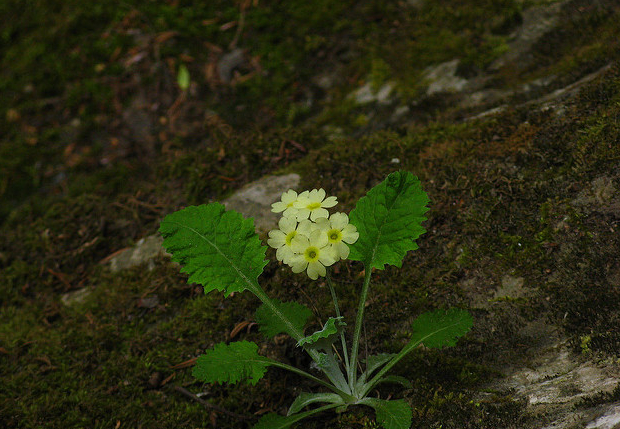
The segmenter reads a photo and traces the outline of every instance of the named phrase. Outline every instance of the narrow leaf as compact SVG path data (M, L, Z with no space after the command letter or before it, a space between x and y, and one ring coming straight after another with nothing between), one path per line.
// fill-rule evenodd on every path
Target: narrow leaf
M241 341L228 344L222 343L217 344L214 348L209 350L198 358L191 374L196 378L204 382L210 383L217 382L236 383L242 380L247 380L248 383L255 385L261 377L262 378L271 362L269 358L258 355L258 345L254 343L246 341Z
M320 331L317 331L311 335L301 339L298 342L298 346L309 346L316 349L325 349L329 348L339 335L346 324L343 320L343 316L339 317L330 317Z
M360 402L375 409L377 422L386 429L409 429L412 422L412 412L410 407L405 400L384 400L373 398L365 398Z
M299 395L291 405L289 408L287 415L289 416L293 414L297 413L303 409L304 407L313 403L322 402L332 403L333 404L344 405L344 402L341 396L335 393L309 393L303 392L299 394Z
M205 294L215 289L224 292L226 296L233 292L240 292L254 285L258 286L257 279L266 264L265 251L255 230L253 220L244 218L240 213L233 211L225 211L225 207L217 202L206 205L191 206L166 216L160 225L160 232L164 238L163 244L167 251L172 254L172 260L184 266L181 271L189 274L188 282L204 285Z
M279 317L275 316L268 306L264 304L257 309L255 314L255 318L259 325L259 331L263 333L267 338L271 338L280 333L284 332L292 335ZM294 302L282 302L274 299L273 302L283 315L289 319L291 323L298 331L302 332L308 320L312 315L312 311L301 304Z
M366 363L366 372L369 377L375 370L376 370L389 361L395 355L387 353L381 353L377 355L372 355L368 356Z
M404 388L410 388L413 386L410 380L406 379L405 377L393 375L389 375L380 379L376 384L387 383L401 384Z
M350 394L351 392L350 388L341 370L340 365L336 360L333 353L321 353L319 356L318 366L325 374L334 386L346 393Z
M421 343L430 348L439 348L447 346L454 346L459 338L467 333L471 328L473 324L473 319L468 311L460 309L453 308L446 311L442 310L437 310L425 313L417 317L412 325L413 333L411 340L406 347L414 347Z
M384 269L385 263L400 267L406 252L419 248L414 240L418 238L425 230L420 223L427 219L422 215L429 209L425 206L429 200L427 195L421 188L420 181L410 173L398 171L391 174L382 182L370 190L365 197L361 198L349 215L350 221L357 229L359 233L359 239L351 245L349 259L361 261L370 268Z
M309 411L285 417L274 413L270 413L263 416L261 418L257 424L253 426L253 429L284 429L296 422L312 415L317 414L330 409L341 406L338 404L330 404Z
M385 364L395 356L395 354L381 353L382 354L368 356L366 363L366 369L359 377L357 382L358 390L361 390L361 386L365 384L367 380L372 374L375 371Z

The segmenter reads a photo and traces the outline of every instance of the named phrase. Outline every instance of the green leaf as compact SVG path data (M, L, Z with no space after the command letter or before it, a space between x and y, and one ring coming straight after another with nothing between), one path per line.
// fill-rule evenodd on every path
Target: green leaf
M311 335L303 338L298 341L297 345L302 346L306 345L316 349L328 349L340 334L341 330L347 325L343 320L344 316L338 317L330 317L320 331L317 331Z
M382 354L368 356L366 363L366 369L359 377L357 381L358 390L361 390L361 386L363 386L366 382L366 381L372 374L375 371L385 364L395 356L395 354L381 353Z
M187 68L184 64L180 64L177 76L177 83L180 89L184 91L185 91L189 88L190 84L190 77L189 72Z
M399 384L406 388L412 388L412 384L410 380L406 379L405 377L393 375L389 375L380 379L376 384L386 383L390 383Z
M271 338L280 333L284 332L292 335L288 328L283 324L281 319L272 312L269 307L263 304L256 311L255 318L259 326L259 331L263 333L267 338ZM308 320L312 315L312 311L301 304L294 302L282 302L274 299L273 303L298 331L302 332Z
M459 338L467 333L471 328L473 324L473 320L469 312L461 309L453 308L446 311L440 309L425 313L417 317L412 324L413 334L411 339L406 347L411 349L421 343L430 348L439 348L447 346L454 346Z
M413 334L410 340L397 355L396 355L367 383L365 383L363 389L358 389L365 394L369 391L376 385L386 378L383 376L398 362L406 355L422 343L429 348L437 348L455 345L457 340L471 329L473 322L471 315L465 310L457 309L453 308L446 311L442 310L437 310L425 313L417 317L412 324Z
M341 405L345 405L343 398L339 395L335 393L309 393L303 392L299 394L299 395L291 405L289 408L287 415L291 415L297 413L303 409L304 407L313 403L324 402Z
M330 409L335 408L340 406L340 404L330 404L305 412L285 417L274 413L270 413L263 416L256 425L253 426L253 429L284 429L290 427L290 425L296 422L312 415L317 414Z
M242 380L247 380L250 384L255 385L264 375L268 366L272 364L270 359L257 354L258 345L253 342L243 341L228 344L222 343L217 344L214 348L209 350L198 358L191 374L196 378L204 382L211 383L217 382L236 383Z
M350 221L357 229L359 233L359 239L351 245L349 259L361 261L369 268L384 269L385 263L400 267L407 252L419 248L414 240L418 238L425 230L420 223L427 219L422 215L429 209L425 206L429 201L427 194L421 188L420 181L410 173L398 171L391 174L382 182L370 190L365 197L361 198L349 215Z
M172 256L172 260L184 266L181 271L189 274L188 282L204 285L205 294L215 289L224 292L226 296L233 292L240 292L249 287L258 286L257 280L267 262L265 258L265 249L256 233L253 220L244 218L240 213L233 211L226 211L224 205L217 203L212 203L207 205L191 206L166 216L160 225L159 231L164 238L163 246Z
M330 352L329 354L320 353L319 357L318 366L325 374L334 386L346 393L351 394L351 390L341 370L339 362L335 360L334 354Z
M364 398L360 403L367 405L375 409L377 422L386 429L409 429L412 422L412 412L410 407L405 400L384 400L373 398Z

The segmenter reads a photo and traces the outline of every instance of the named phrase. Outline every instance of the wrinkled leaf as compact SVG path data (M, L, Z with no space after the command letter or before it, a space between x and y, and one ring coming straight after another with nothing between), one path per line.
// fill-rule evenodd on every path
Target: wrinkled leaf
M209 350L198 358L191 374L196 378L204 382L211 383L217 382L222 383L236 383L246 379L248 383L255 385L264 375L271 362L269 358L258 355L258 345L252 342L243 341L228 344L222 343L217 344L214 348Z
M330 317L320 331L317 331L311 335L301 339L298 342L298 346L309 346L316 349L326 349L330 347L337 338L346 324L343 320L345 318L341 316L342 317Z
M271 338L278 334L283 332L291 335L287 326L282 323L282 320L273 313L270 308L263 304L257 310L254 317L259 325L259 331L264 334L267 338ZM298 331L302 332L308 320L312 315L312 311L301 304L294 302L288 302L284 303L274 299L273 303Z
M240 213L233 211L226 211L224 205L216 203L206 205L190 206L166 216L160 225L159 231L164 238L163 246L172 256L172 260L183 266L181 271L189 274L188 282L204 285L205 294L215 289L224 292L226 296L233 292L240 292L247 288L258 287L257 280L267 262L265 258L265 249L256 233L253 220L244 218Z
M369 406L375 409L377 422L385 429L409 429L412 422L412 410L405 400L384 400L373 398L365 398L361 403Z
M454 346L459 338L466 334L471 328L473 324L473 320L469 312L461 309L453 308L446 311L440 309L425 313L417 317L412 324L413 334L411 339L407 346L412 348L422 343L429 348L439 348L447 346Z
M349 259L361 261L369 268L384 269L385 264L394 265L400 267L407 252L419 248L414 240L418 238L425 230L420 223L427 219L422 215L429 209L425 206L429 200L427 195L421 188L420 181L410 173L398 171L391 174L382 182L370 190L365 197L361 198L349 215L350 221L357 229L359 233L359 239L351 245Z

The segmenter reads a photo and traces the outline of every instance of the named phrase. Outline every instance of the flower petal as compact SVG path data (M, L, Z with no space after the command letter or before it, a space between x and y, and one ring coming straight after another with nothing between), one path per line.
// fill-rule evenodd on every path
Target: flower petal
M284 245L285 244L286 236L282 231L278 230L273 230L269 232L269 237L270 237L267 241L268 245L273 248L278 248Z
M289 189L289 190L284 193L283 193L281 198L282 202L288 205L290 203L295 201L298 197L297 192L291 189Z
M310 214L310 219L314 221L315 221L320 218L326 218L329 216L329 212L326 209L322 208L319 208L312 210Z
M310 214L310 210L304 207L300 208L299 208L296 215L297 221L301 221L308 218Z
M296 219L292 218L284 217L280 219L279 224L278 224L283 233L287 234L296 229L297 225Z
M347 242L345 243L351 244L355 243L359 237L359 233L354 225L349 224L342 230L343 238L342 236L342 241Z
M324 207L328 208L333 207L336 205L337 205L337 197L333 196L329 196L331 197L327 197L322 203L322 207Z
M289 263L296 255L289 246L284 246L277 249L276 254L277 259L285 263L285 264L289 264Z
M287 204L286 204L282 202L276 202L271 205L272 207L271 211L277 213L284 211L288 207Z
M311 234L309 240L309 244L313 246L315 246L320 249L328 245L328 238L324 231L320 229L315 229Z
M348 246L342 242L338 242L333 244L332 247L335 248L335 251L338 255L340 259L345 259L348 257L350 250Z
M307 219L301 221L297 227L298 234L302 234L309 238L312 232L316 227L314 223Z
M339 212L332 214L329 219L332 227L332 228L342 230L348 225L349 221L348 216L344 213Z
M284 217L296 219L297 217L297 215L298 209L293 207L288 207L284 210L283 215Z
M293 252L298 253L304 253L306 249L310 246L310 242L308 238L306 236L299 234L295 235L295 236L291 242L291 248Z
M327 247L325 248L320 250L319 255L319 260L322 264L326 266L330 266L334 264L339 258L332 249L331 247Z
M325 276L326 272L326 270L324 266L319 262L310 262L308 265L307 269L307 273L310 278L314 280L315 280L320 276Z

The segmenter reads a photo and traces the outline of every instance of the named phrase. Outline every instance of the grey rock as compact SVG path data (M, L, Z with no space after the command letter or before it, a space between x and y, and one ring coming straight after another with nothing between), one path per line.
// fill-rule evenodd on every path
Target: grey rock
M505 275L501 281L501 287L495 292L494 299L509 298L519 298L524 296L528 293L524 286L524 277L514 277L510 275Z
M544 5L532 7L526 10L522 14L522 25L514 32L509 37L509 48L506 53L492 63L490 69L496 70L508 64L513 64L518 63L520 67L524 67L534 58L527 58L534 44L557 25L559 20L559 14L562 7L568 1L564 1L553 3L549 5Z
M601 176L596 178L571 201L571 204L586 213L591 213L595 212L612 215L616 217L620 217L620 193L614 184L614 178L605 176Z
M299 184L300 176L295 173L281 176L267 176L260 179L245 186L223 202L228 210L233 209L241 213L246 217L253 217L258 232L266 232L276 227L279 219L281 215L271 212L271 204L279 200L282 193L290 189L295 189Z
M152 260L156 257L165 253L162 246L163 238L159 235L152 235L140 239L133 248L128 249L111 258L109 262L111 271L114 272L129 268L145 263L149 263L149 269L153 269L154 265Z
M586 426L587 429L593 428L600 429L614 429L620 427L620 403L616 403L607 407L603 415L599 416L593 421L589 422Z
M358 104L363 104L376 103L384 105L392 103L396 97L393 96L394 88L394 84L390 82L383 84L380 88L376 89L373 87L372 83L369 82L364 85L353 92L352 96Z
M75 305L83 303L86 299L91 293L93 289L87 286L64 294L61 297L61 301L64 305L69 306Z
M282 193L289 189L295 188L299 185L300 177L297 173L279 176L267 176L246 185L222 202L228 210L236 210L247 218L252 217L258 232L266 232L276 227L280 218L279 214L271 212L271 204L279 200ZM150 270L154 267L153 259L161 255L168 255L162 247L163 239L160 235L156 234L140 239L135 246L120 253L109 260L110 270L115 272L142 264L147 263Z
M219 77L222 81L227 83L231 81L233 77L233 73L236 68L238 68L245 63L245 58L244 53L242 49L237 48L228 53L224 54L220 59L217 64L217 69Z
M457 58L453 60L429 67L423 72L423 80L428 83L428 87L426 91L426 95L431 95L443 92L459 92L465 89L468 83L468 80L456 75L456 73L459 61Z
M598 362L592 359L586 359L572 352L568 343L565 339L560 338L551 345L540 350L527 367L513 368L505 379L498 381L494 388L514 390L516 397L524 399L527 403L527 412L532 415L544 415L552 421L543 429L558 429L582 427L587 423L601 425L587 427L616 427L614 426L603 426L603 422L613 421L617 413L615 408L594 408L577 413L574 408L585 399L612 393L620 383L620 363L612 360Z

